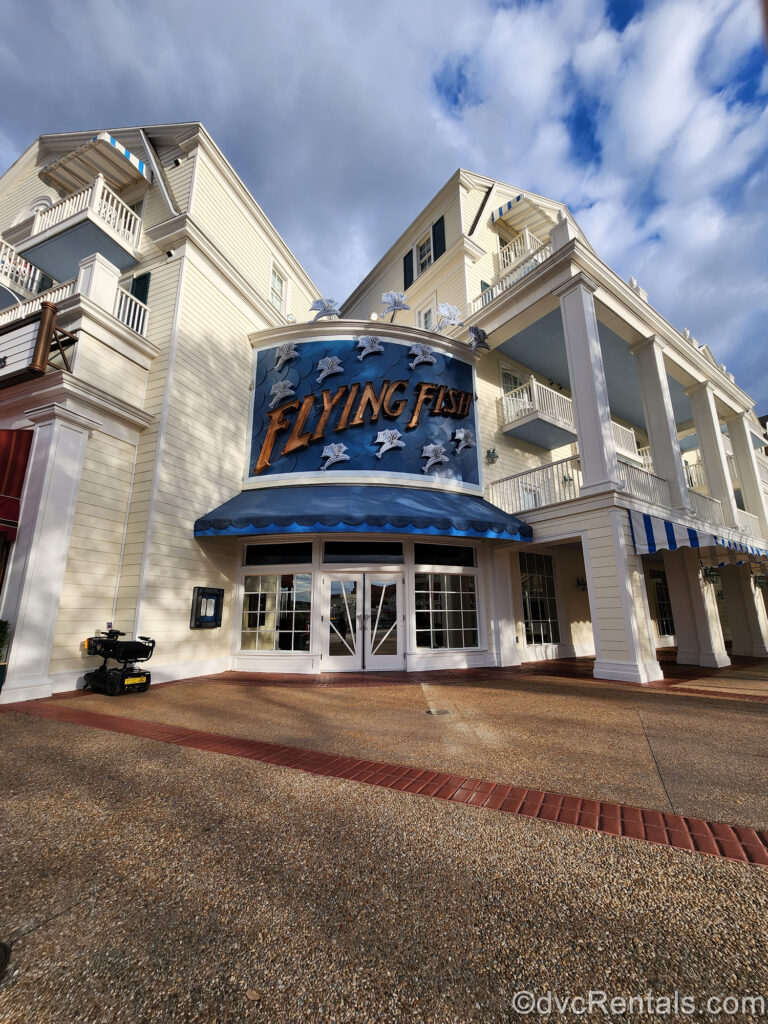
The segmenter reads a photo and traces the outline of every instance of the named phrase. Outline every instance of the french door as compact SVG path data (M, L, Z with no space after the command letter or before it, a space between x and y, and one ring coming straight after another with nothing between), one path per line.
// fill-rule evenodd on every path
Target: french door
M376 670L397 670L404 666L403 647L404 627L402 593L402 576L395 573L339 573L323 573L323 608L322 619L323 631L322 672L333 672Z

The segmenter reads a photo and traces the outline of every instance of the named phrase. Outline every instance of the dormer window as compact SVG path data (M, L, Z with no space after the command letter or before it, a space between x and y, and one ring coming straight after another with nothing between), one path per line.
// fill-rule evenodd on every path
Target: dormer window
M418 266L419 274L423 273L432 263L432 240L430 234L418 247Z

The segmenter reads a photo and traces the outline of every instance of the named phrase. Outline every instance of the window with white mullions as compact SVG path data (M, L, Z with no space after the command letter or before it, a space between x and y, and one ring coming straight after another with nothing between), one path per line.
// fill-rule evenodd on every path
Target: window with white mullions
M271 273L270 300L274 307L282 312L284 309L285 287L285 280L274 266Z
M478 646L478 618L476 580L474 574L442 573L417 573L415 575L415 589L416 647L430 649L457 648L473 648Z
M663 570L652 569L649 573L651 585L652 599L659 636L670 636L676 634L671 602L666 575Z
M296 651L310 651L311 599L311 573L287 573L278 575L245 575L244 580L243 612L241 636L241 649L263 651L273 650Z
M521 582L525 636L527 645L556 644L560 642L560 636L555 587L553 563L551 556L536 553L520 552L520 560Z

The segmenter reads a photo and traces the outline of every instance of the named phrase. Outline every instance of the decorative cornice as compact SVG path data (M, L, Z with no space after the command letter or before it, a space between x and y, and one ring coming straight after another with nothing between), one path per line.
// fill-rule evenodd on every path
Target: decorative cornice
M25 410L25 417L35 425L41 425L53 421L63 422L69 426L89 432L101 428L101 422L82 415L56 402Z
M268 347L290 341L320 340L325 338L356 337L368 335L414 344L426 344L477 363L485 352L473 352L466 343L452 339L448 336L400 324L381 321L342 319L324 320L313 323L300 323L253 333L248 337L254 348Z
M582 286L586 288L590 293L594 294L600 286L590 275L581 270L576 273L565 283L554 289L551 293L560 299L578 287Z

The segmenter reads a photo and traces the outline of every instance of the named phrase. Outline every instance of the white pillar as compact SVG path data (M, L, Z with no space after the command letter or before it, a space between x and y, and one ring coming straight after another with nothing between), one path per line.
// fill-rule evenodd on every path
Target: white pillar
M651 450L655 473L668 481L672 507L688 510L689 498L663 355L663 344L655 334L632 346Z
M594 677L646 683L662 679L663 675L655 653L655 637L649 609L641 560L632 547L626 510L613 508L591 526L582 536L585 563L587 570L589 602L594 635L596 656Z
M120 271L101 254L96 253L80 261L76 289L76 293L88 298L111 315L114 315Z
M762 595L753 585L748 564L723 566L720 570L720 575L726 612L732 635L732 654L760 658L768 658L768 620Z
M515 666L521 663L520 651L516 641L516 625L512 599L510 560L510 549L504 548L492 551L491 557L494 615L493 629L497 656L497 663L499 667Z
M701 578L698 554L692 548L684 547L674 552L663 550L663 558L675 625L678 648L677 663L719 668L731 664L726 651L714 587Z
M581 272L554 293L559 297L581 462L583 481L581 495L613 489L623 489L618 466L593 294L598 286L585 275Z
M752 433L748 426L749 421L746 413L741 413L727 419L728 431L737 465L739 482L746 511L758 517L762 539L768 539L768 516L758 467L752 442Z
M0 617L11 622L12 640L6 681L0 695L1 703L50 695L49 665L81 474L89 431L99 426L97 422L54 404L27 411L23 414L35 427L21 507L18 535L12 549Z
M696 433L698 438L700 454L705 468L710 496L721 502L725 525L735 526L737 522L737 508L730 477L719 419L716 411L712 386L707 380L686 389L690 399Z

